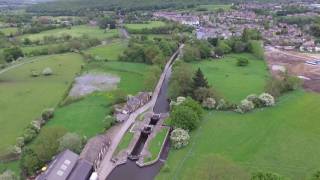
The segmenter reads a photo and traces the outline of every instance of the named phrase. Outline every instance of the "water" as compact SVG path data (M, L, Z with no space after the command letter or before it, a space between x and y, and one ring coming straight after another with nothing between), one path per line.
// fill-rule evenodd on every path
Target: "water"
M164 163L163 160L166 160L169 152L170 147L168 139L165 144L164 148L160 155L160 160L154 164L144 167L140 168L136 163L136 162L128 159L127 163L119 166L114 169L107 178L107 180L124 180L128 179L133 180L153 180L154 178L159 172ZM170 107L167 95L168 87L171 74L171 66L166 75L157 99L153 110L155 114L163 113L167 113L170 109ZM146 141L148 136L141 135L134 149L131 154L134 155L138 155L141 151Z

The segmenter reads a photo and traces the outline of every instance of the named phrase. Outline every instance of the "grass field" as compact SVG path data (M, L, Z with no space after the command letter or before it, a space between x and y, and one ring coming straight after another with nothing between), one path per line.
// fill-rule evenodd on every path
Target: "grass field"
M6 28L0 28L0 31L6 35L7 36L11 35L12 34L13 35L17 33L18 32L18 28L14 27L10 27Z
M80 25L78 26L74 26L70 29L66 28L55 29L41 32L36 34L28 34L18 37L21 39L28 38L33 41L43 39L44 36L54 36L59 37L63 35L64 34L68 34L72 36L73 37L80 37L84 35L88 35L89 37L101 39L110 38L119 34L117 29L109 30L106 32L102 29L97 28L99 27L93 27L85 25Z
M113 61L117 60L119 56L127 46L127 42L122 40L115 40L117 41L110 43L112 44L103 45L96 47L91 48L86 51L86 53L88 53L94 56L98 56L102 58L105 58L111 61Z
M22 50L25 55L28 55L30 52L35 51L41 51L42 49L46 49L55 48L64 44L60 43L56 43L58 44L49 44L45 45L29 46L25 46L21 47Z
M265 83L268 78L268 72L267 67L264 61L256 58L250 54L234 54L232 55L228 55L220 60L208 61L202 61L198 63L194 63L192 66L196 69L200 67L204 74L208 80L209 84L223 97L232 102L237 103L248 95L254 93L260 93L264 91ZM249 65L245 67L236 66L237 58L241 57L249 59Z
M105 126L104 119L111 109L110 98L111 95L107 93L95 93L89 96L88 96L81 100L62 107L60 107L56 110L54 118L44 127L57 126L61 126L66 128L70 132L74 132L80 135L85 136L89 138L97 134L98 133L103 132Z
M144 162L147 162L155 160L160 152L162 145L169 130L168 128L162 128L151 141L148 146L148 149L151 155L150 157L144 159Z
M205 8L209 11L217 11L219 9L230 10L230 9L232 5L230 4L210 4L208 5L200 5L199 8Z
M149 29L154 28L165 26L165 22L161 21L150 21L149 23L141 24L125 24L125 27L128 29L136 30L140 30L145 28Z
M80 67L83 62L80 55L72 54L62 54L64 55L43 56L35 58L38 61L24 65L8 71L0 75L0 125L0 135L3 137L0 144L0 153L6 152L9 146L15 144L16 138L22 134L25 127L33 120L40 115L43 109L56 106L66 92L76 73L80 71ZM54 73L52 76L46 77L42 76L34 78L30 76L33 69L40 72L47 67L51 67Z
M129 145L134 136L134 133L133 133L129 131L127 131L122 138L116 149L117 150L115 150L113 155L117 155L120 151L126 149Z
M320 143L319 139L320 129L320 122L318 117L320 116L320 94L307 93L300 91L296 91L282 97L279 102L275 107L257 110L251 113L241 115L231 112L217 112L213 111L207 113L200 127L191 134L191 140L189 145L185 148L181 150L171 150L167 161L170 171L160 173L157 179L183 179L187 180L196 177L207 177L208 171L211 167L206 167L206 159L213 154L221 156L232 161L234 165L245 169L252 173L261 170L275 172L287 177L299 180L304 179L312 174L315 170L319 170L320 152Z

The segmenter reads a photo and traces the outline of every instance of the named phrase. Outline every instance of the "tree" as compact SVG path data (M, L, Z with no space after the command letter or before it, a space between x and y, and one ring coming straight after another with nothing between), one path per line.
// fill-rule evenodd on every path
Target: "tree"
M116 27L116 23L115 18L109 17L102 17L104 18L100 18L98 22L99 27L102 29L110 28L111 29L115 29Z
M5 57L6 62L10 62L15 60L19 58L19 57L23 57L24 55L22 51L19 47L11 47L13 48L8 48L4 49L3 53L4 55L4 59Z
M187 46L186 44L183 50L183 54L182 59L186 62L190 62L200 60L201 57L199 49L197 47L189 45L188 43Z
M314 24L310 26L310 32L312 35L316 37L320 37L320 24Z
M65 135L67 131L66 130L66 129L61 127L55 126L51 126L53 127L48 127L43 129L36 140L35 145L33 148L34 151L37 156L42 162L46 162L50 160L52 157L58 153L59 147L60 146L59 139Z
M210 88L201 87L199 88L195 90L194 90L193 94L193 98L199 102L200 102L200 103L204 101L205 99L214 97L214 93L212 89Z
M171 125L175 127L185 129L190 131L195 129L198 125L200 121L200 120L196 112L194 112L192 108L186 106L180 105L176 106L175 105L171 113Z
M188 96L192 94L192 87L191 89L192 83L192 70L190 66L190 65L187 64L182 62L183 63L178 63L178 61L174 67L173 66L173 71L172 75L170 79L169 94L171 98L175 98L179 96Z
M28 174L26 175L31 175L37 170L41 168L41 167L44 163L41 161L39 159L33 149L29 148L30 147L25 147L22 153L21 158L20 164L22 169Z
M217 46L215 50L215 53L217 53L217 51L221 51L223 54L227 54L231 52L232 48L225 42L227 41L222 40L218 40L218 42Z
M201 119L203 114L203 110L200 104L196 101L189 97L181 103L181 106L185 106L190 108L195 112L196 112L199 118L200 119Z
M160 67L155 65L150 67L149 66L147 73L146 73L144 81L145 87L148 91L153 91L161 75L162 71Z
M215 108L216 101L214 100L216 99L210 98L205 98L207 99L203 100L202 105L203 108L208 109L210 110Z
M199 47L200 57L202 59L209 58L211 55L212 46L211 45L208 41L199 41L197 44L198 49Z
M205 78L203 73L199 67L195 74L193 78L192 77L193 81L193 87L192 85L193 90L195 90L202 87L205 88L209 88L209 85L206 78Z
M76 153L80 153L82 149L83 145L83 140L78 134L74 133L66 133L63 137L59 139L59 151L63 151L67 149L68 149Z

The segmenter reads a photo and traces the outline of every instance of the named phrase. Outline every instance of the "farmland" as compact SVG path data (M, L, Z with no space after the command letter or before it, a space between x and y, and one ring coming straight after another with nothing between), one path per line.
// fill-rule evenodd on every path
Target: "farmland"
M194 69L201 68L205 75L208 80L209 84L224 98L232 102L237 103L241 100L245 98L250 94L254 93L258 94L263 92L265 85L265 83L269 76L267 71L267 67L264 61L256 58L252 55L248 54L231 54L219 60L215 61L204 61L197 63L193 63L192 65ZM236 66L237 59L241 57L249 60L249 65L245 67Z
M106 45L103 45L96 47L91 48L86 51L87 53L92 55L94 56L98 56L102 58L109 59L107 60L113 61L117 60L118 57L125 48L127 46L127 42L119 40L116 40L116 41Z
M260 171L271 171L293 179L303 179L309 176L317 170L320 154L320 144L318 140L320 131L318 118L320 115L318 108L320 100L320 95L301 91L297 91L286 95L281 98L276 106L272 108L262 109L243 115L232 112L207 112L200 128L191 134L192 139L189 145L185 149L179 150L171 150L169 156L167 163L170 169L169 172L161 172L157 179L168 179L173 177L177 179L191 179L195 176L204 178L208 177L210 170L213 172L217 169L208 169L211 168L206 161L211 155L219 155L226 159L231 161L232 166L252 172ZM235 177L241 174L235 173ZM227 166L221 169L227 169ZM308 109L308 113L304 112ZM229 171L224 173L231 173Z
M149 21L148 23L140 24L125 24L125 27L128 29L136 30L140 30L145 28L149 29L154 28L165 26L165 23L161 21Z
M74 54L62 54L64 55L42 56L35 58L35 62L26 64L22 66L12 69L0 75L1 84L0 85L1 96L0 104L1 108L0 113L1 114L0 121L2 125L0 128L1 136L5 137L0 145L0 152L3 153L7 151L9 146L14 144L18 136L22 135L24 128L33 120L40 115L43 109L56 106L57 104L63 97L74 78L76 73L80 71L80 67L83 62L81 56ZM31 77L31 71L37 71L41 73L44 68L49 67L53 70L54 75L50 76Z
M21 39L28 38L32 41L39 40L43 39L43 37L48 36L53 36L60 37L64 35L64 34L68 34L73 37L80 37L84 35L88 35L89 37L101 39L110 38L118 35L118 31L117 29L109 30L106 31L98 28L99 27L93 27L85 25L81 25L77 26L74 26L71 28L70 29L66 28L55 29L41 32L42 33L32 34L26 34L22 36L18 37Z

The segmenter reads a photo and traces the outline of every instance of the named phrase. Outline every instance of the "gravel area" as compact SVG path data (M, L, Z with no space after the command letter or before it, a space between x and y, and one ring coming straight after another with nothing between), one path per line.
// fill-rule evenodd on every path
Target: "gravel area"
M69 93L69 96L74 98L81 97L87 95L96 91L109 91L117 88L117 84L120 82L120 78L117 76L109 74L97 73L88 73L80 76L75 79L75 82L72 88Z

